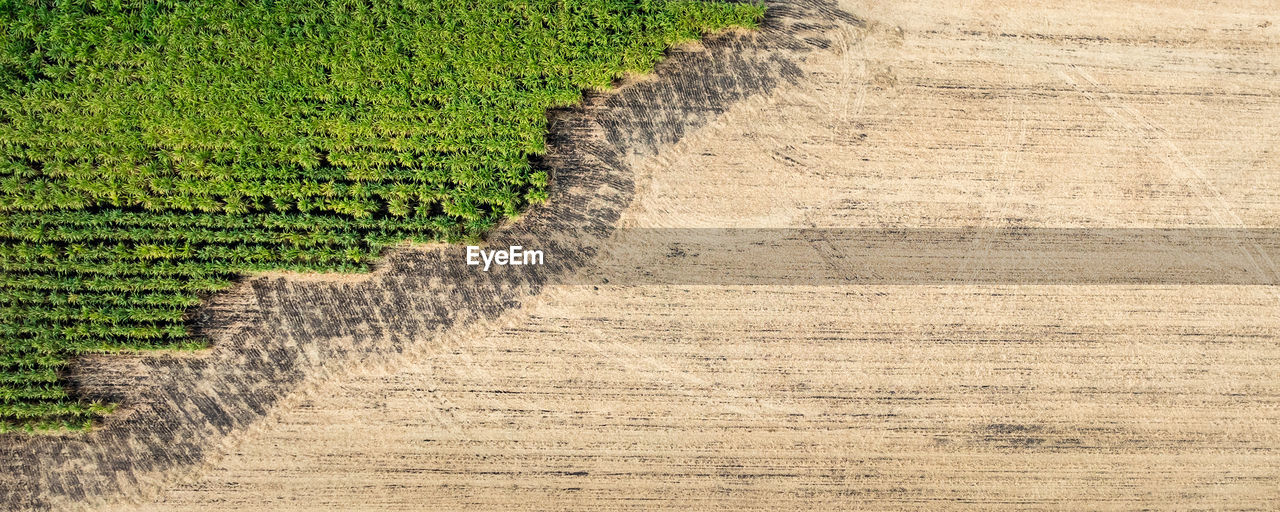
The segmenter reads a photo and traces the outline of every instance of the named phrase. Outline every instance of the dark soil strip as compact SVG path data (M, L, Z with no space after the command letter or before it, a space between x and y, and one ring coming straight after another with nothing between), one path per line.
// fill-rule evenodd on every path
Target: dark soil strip
M36 435L17 434L0 437L0 502L5 510L83 507L119 500L145 500L217 455L305 380L406 351L410 346L438 340L442 333L490 320L589 265L601 241L608 236L633 195L633 172L626 166L627 155L651 155L715 118L735 103L800 79L799 61L829 45L824 33L860 21L827 5L808 1L772 5L761 31L711 37L702 49L673 52L656 70L657 76L606 94L590 94L583 106L552 113L547 156L537 163L552 172L551 201L491 235L490 246L523 245L549 254L545 266L525 267L519 272L484 273L463 265L455 251L400 250L388 256L378 272L361 280L340 277L332 281L256 278L204 308L197 327L214 341L211 349L202 353L83 358L67 376L79 394L120 403L120 410L90 434Z

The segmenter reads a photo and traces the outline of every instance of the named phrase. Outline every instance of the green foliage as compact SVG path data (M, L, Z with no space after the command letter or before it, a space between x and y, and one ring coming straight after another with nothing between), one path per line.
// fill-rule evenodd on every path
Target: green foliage
M545 110L578 102L584 88L606 88L625 73L648 71L668 46L732 26L754 26L764 13L756 5L653 0L0 0L0 430L85 429L111 406L68 397L56 374L73 355L86 352L200 347L185 328L187 310L245 273L264 270L363 271L382 249L405 240L469 240L546 196L547 176L531 168L528 157L544 151Z

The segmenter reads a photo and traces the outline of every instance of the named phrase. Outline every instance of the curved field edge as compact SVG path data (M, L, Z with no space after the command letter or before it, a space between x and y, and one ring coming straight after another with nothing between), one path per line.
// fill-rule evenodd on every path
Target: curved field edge
M289 406L306 384L382 361L394 361L416 351L435 350L459 333L488 329L501 314L516 310L548 286L592 267L596 251L632 199L634 158L656 153L717 118L731 106L801 79L800 61L831 46L830 33L861 22L826 2L770 3L770 14L758 31L711 37L704 45L678 48L648 77L609 93L589 93L583 106L555 111L550 117L546 154L534 159L534 166L549 173L550 202L491 232L490 243L536 245L555 255L542 267L526 267L522 273L479 273L459 265L459 254L417 249L393 250L374 273L343 280L256 278L201 309L197 325L214 341L210 350L200 352L81 357L66 376L74 389L122 404L122 409L89 433L0 437L0 501L17 509L86 508L107 502L145 500L167 484L184 479L235 446L274 410Z
M545 111L580 101L583 88L605 88L624 73L648 71L667 47L731 26L754 26L764 10L753 4L595 0L560 4L495 1L480 4L297 2L230 3L0 4L5 23L0 64L0 238L0 430L86 429L113 406L69 391L58 373L76 353L201 348L189 331L191 308L248 272L283 270L364 272L385 248L403 241L472 239L546 197L547 174L530 166L529 157L544 152Z

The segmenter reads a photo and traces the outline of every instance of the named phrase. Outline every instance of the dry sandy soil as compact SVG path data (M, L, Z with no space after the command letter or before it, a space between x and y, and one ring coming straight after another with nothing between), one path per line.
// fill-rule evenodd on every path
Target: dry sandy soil
M1280 289L1272 285L1182 283L1175 276L1147 284L1061 283L917 283L884 278L842 284L824 280L758 284L730 269L715 277L652 279L653 267L685 268L690 255L653 228L1182 228L1280 228L1280 5L1275 2L862 2L774 4L769 25L759 33L730 35L676 52L654 77L639 79L556 121L551 166L560 187L550 206L494 237L536 247L573 246L571 260L523 281L509 272L470 288L449 282L474 273L453 249L415 248L399 252L380 273L339 282L276 276L258 278L212 311L215 354L146 362L85 361L82 372L111 374L117 388L84 376L86 389L117 395L130 410L87 439L45 438L4 445L12 473L0 478L5 496L19 507L118 510L811 509L1270 509L1280 502ZM163 366L180 390L157 397L127 389ZM818 242L812 249L831 270L857 265ZM1273 277L1277 268L1263 254L1247 271ZM454 275L422 275L452 265Z

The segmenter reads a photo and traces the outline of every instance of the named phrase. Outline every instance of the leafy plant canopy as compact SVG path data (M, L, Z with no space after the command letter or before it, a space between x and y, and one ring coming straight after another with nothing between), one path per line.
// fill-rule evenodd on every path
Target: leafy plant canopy
M577 103L584 88L606 88L623 73L648 71L669 46L732 26L752 27L764 13L760 5L650 0L55 0L0 0L0 429L84 429L112 407L67 394L58 372L78 353L202 347L187 331L187 310L245 273L264 270L363 271L384 247L409 239L427 241L472 238L526 206L546 199L547 175L530 167L529 156L543 152L547 109Z

